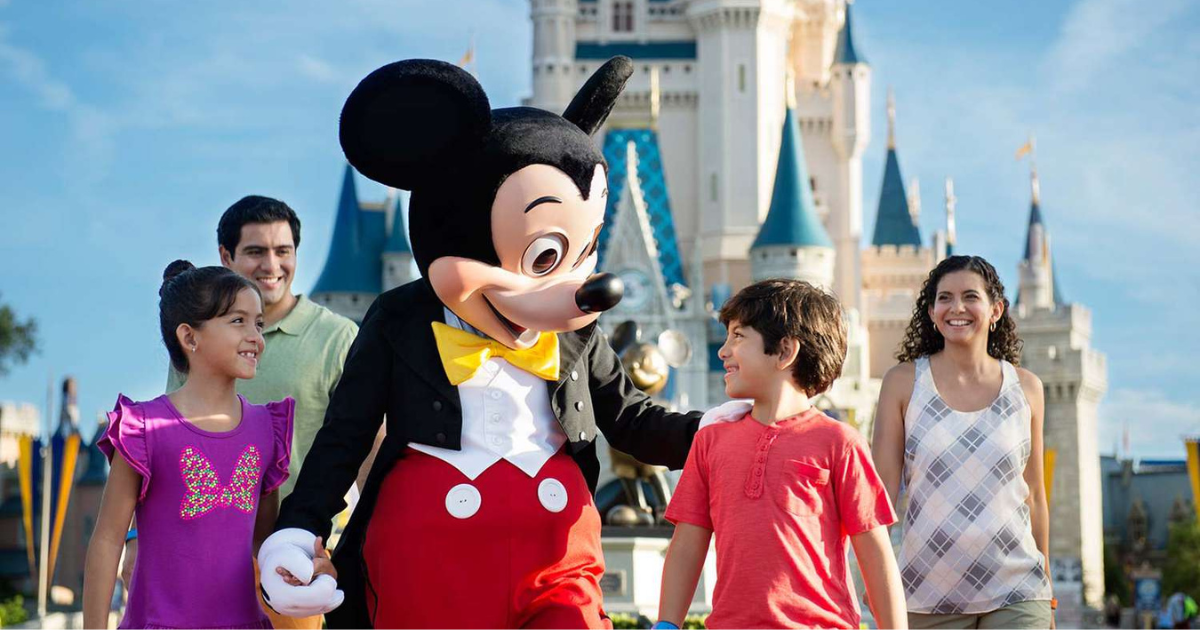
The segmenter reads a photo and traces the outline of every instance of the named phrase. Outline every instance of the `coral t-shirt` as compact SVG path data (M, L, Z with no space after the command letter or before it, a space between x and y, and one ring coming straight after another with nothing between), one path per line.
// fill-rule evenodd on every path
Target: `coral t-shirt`
M694 525L715 531L717 573L712 614L706 619L708 628L858 628L860 611L848 564L849 536L894 523L897 517L873 464L864 438L853 428L813 409L767 427L747 415L736 422L713 424L697 434L680 481L665 515L669 521Z

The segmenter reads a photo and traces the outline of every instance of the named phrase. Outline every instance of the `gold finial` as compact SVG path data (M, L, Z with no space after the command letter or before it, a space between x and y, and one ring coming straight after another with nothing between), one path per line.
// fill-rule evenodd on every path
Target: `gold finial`
M660 111L660 102L661 96L659 80L659 68L656 66L652 66L649 79L650 85L650 125L652 129L656 129Z
M895 148L895 104L894 93L890 85L887 92L887 106L888 128L887 146L890 150Z

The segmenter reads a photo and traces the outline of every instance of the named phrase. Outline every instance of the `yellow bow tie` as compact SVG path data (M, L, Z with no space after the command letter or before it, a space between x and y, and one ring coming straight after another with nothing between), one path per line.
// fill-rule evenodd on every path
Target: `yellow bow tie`
M470 379L488 358L502 358L517 367L548 381L557 381L559 373L558 335L551 333L541 333L536 344L526 350L514 350L498 342L469 333L439 322L433 322L432 327L442 364L451 384L456 386Z

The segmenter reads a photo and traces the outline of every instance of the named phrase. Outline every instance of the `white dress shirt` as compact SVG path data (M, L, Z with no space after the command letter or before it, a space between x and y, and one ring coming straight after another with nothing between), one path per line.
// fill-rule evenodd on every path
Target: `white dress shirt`
M438 458L452 465L472 480L501 459L507 460L530 477L535 477L544 464L568 441L550 406L546 380L514 366L503 359L488 358L471 378L458 386L462 412L461 451L411 443L410 448ZM461 320L448 309L444 309L446 324L483 337L487 337Z

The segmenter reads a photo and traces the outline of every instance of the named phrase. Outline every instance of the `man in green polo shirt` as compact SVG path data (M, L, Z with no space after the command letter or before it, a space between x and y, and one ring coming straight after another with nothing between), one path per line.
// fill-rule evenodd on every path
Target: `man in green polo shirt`
M237 381L237 389L250 403L261 404L291 396L296 401L289 478L280 490L280 499L291 493L303 462L322 424L330 398L341 377L345 358L357 334L356 323L291 291L300 239L300 222L294 211L282 201L260 196L247 196L231 206L220 219L217 234L222 265L253 281L258 287L263 297L265 350L260 358L255 379ZM320 628L320 616L306 620L271 616L275 627ZM136 553L135 537L127 546L126 562L121 574L131 573ZM167 391L174 391L187 379L172 367L169 371ZM368 471L372 457L363 466Z

